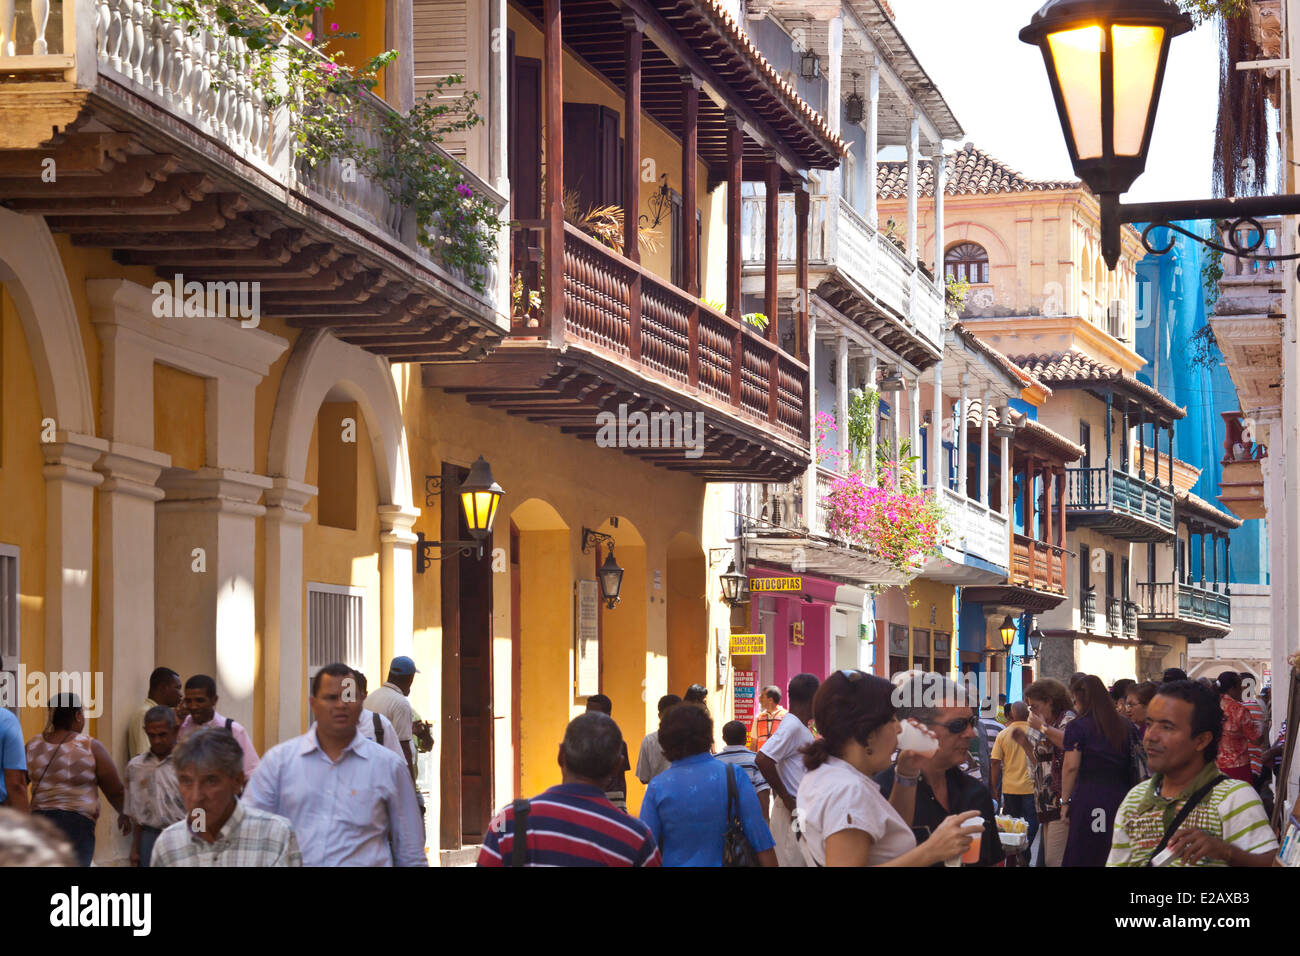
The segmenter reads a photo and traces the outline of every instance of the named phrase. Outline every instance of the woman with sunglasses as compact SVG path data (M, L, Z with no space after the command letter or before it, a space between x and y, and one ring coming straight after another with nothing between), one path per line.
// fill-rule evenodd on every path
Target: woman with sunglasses
M800 848L811 866L929 866L960 855L971 845L971 837L961 831L962 822L979 815L979 810L951 815L919 847L911 827L920 769L928 756L907 750L898 756L899 781L913 780L913 784L894 786L888 799L872 776L890 768L901 728L891 698L894 688L890 681L854 670L842 670L831 675L819 688L813 704L815 722L821 736L803 750L807 771L797 793L797 821L801 834Z
M1050 678L1043 678L1032 683L1023 694L1031 712L1029 720L1031 735L1018 730L1012 737L1026 749L1035 782L1035 804L1040 827L1040 845L1039 866L1058 867L1062 865L1067 839L1067 827L1061 816L1061 790L1066 727L1076 716L1068 690L1061 681Z

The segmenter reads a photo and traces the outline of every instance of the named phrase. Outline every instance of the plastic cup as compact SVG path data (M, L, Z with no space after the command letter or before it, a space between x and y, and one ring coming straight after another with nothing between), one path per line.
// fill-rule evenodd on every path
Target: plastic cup
M937 751L938 741L936 737L922 730L908 720L904 720L901 724L901 728L898 738L897 746L900 751L912 751L924 754L932 754Z
M969 848L963 853L959 859L961 864L970 865L977 864L980 858L980 854L982 831L971 834L972 842Z

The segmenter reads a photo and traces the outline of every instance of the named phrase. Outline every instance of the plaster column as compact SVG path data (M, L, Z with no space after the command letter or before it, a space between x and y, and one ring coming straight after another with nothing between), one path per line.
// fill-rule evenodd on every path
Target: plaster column
M846 457L849 446L849 366L848 341L847 336L840 334L836 340L836 445L839 456L837 460L837 471L846 471Z
M399 505L382 505L378 508L380 520L381 629L381 656L386 662L396 656L409 656L414 653L413 634L413 596L414 548L417 538L411 529L421 513L416 509L409 509ZM491 542L487 542L484 547L491 548Z
M867 471L872 484L877 480L877 456L879 421L878 411L879 391L877 386L878 360L877 354L873 350L868 353L866 377L866 388L876 396L875 410L872 414L872 418L868 454Z
M935 145L932 160L934 191L934 203L935 233L934 238L935 280L942 288L946 286L944 261L945 255L945 201L946 179L946 158L944 154L942 142Z
M961 376L960 409L955 416L955 427L957 435L958 455L958 494L963 498L967 497L968 475L968 439L967 416L969 405L969 374L964 372Z
M45 607L45 667L51 671L91 672L92 561L94 544L94 490L104 479L92 466L109 445L102 439L59 431L52 442L41 445L46 461L43 472L46 482ZM20 507L20 502L9 502L6 507Z
M914 266L917 258L919 245L917 235L918 225L919 169L918 163L919 155L919 119L915 116L911 117L907 147L907 165L908 175L907 198L907 223L906 252L909 265Z
M879 131L880 71L872 54L867 74L867 100L864 125L866 137L865 149L866 197L866 218L873 229L877 229L879 224L876 186L878 169Z
M914 475L917 487L920 487L922 478L922 454L920 424L920 398L921 378L914 379L910 400L909 412L912 456L915 460L913 465Z
M158 658L182 674L207 673L216 680L220 713L243 724L253 734L255 705L253 695L259 657L256 642L256 520L266 513L258 499L273 485L270 478L230 469L206 467L190 473L163 476L160 484L167 496L157 504L156 563L157 606L156 625Z
M980 432L980 501L986 510L990 504L989 479L989 461L988 392L985 388L981 393Z
M944 414L942 384L942 360L934 365L933 371L932 420L930 452L930 486L937 490L946 483L946 475L943 469L943 424Z
M96 736L105 744L119 768L125 767L130 716L148 694L148 674L158 662L155 652L154 591L155 504L165 493L156 483L164 468L170 466L170 455L114 441L95 466L104 479L99 491L96 549L100 574L97 626L100 670L113 677L107 687L108 701Z
M272 479L272 487L266 492L265 539L265 626L263 659L266 672L264 692L266 743L284 741L303 732L304 678L306 671L306 635L303 616L305 585L303 573L303 526L310 522L310 515L302 509L317 493L316 487L281 477Z

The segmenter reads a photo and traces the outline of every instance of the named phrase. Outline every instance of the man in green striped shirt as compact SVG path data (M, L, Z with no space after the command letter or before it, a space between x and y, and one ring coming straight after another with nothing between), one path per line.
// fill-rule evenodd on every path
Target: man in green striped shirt
M1152 859L1163 837L1189 799L1221 775L1215 765L1223 715L1213 692L1196 682L1183 680L1163 684L1149 706L1144 744L1152 777L1130 790L1117 812L1108 866L1145 866ZM1279 847L1256 791L1246 782L1222 777L1195 805L1166 845L1174 854L1170 866L1270 866Z

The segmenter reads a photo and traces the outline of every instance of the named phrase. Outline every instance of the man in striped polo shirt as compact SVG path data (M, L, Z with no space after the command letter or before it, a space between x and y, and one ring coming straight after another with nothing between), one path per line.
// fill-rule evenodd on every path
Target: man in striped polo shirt
M612 718L598 711L589 711L570 721L557 755L563 782L528 802L528 812L523 825L524 849L521 860L515 861L516 813L512 805L491 821L476 863L480 867L513 866L662 866L660 854L649 828L641 821L616 808L605 796L604 786L619 765L624 752L622 734Z
M1181 680L1163 684L1149 706L1145 744L1151 777L1133 788L1123 800L1116 817L1108 866L1144 866L1150 863L1184 807L1199 795L1198 799L1166 843L1174 855L1170 865L1191 866L1270 866L1279 847L1256 792L1248 783L1223 776L1215 764L1222 727L1222 711L1212 691L1193 681Z

